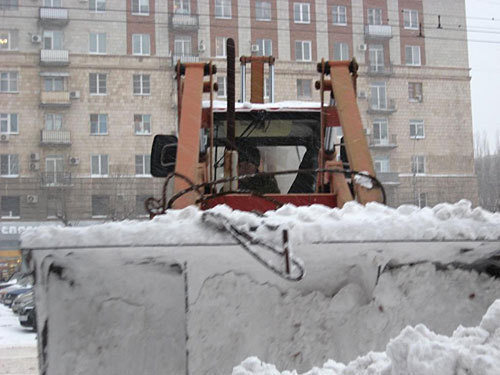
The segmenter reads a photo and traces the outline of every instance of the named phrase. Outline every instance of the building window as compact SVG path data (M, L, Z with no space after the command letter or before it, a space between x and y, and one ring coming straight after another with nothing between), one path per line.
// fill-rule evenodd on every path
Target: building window
M134 114L134 124L135 134L138 135L147 135L151 134L151 115L149 114Z
M333 6L332 8L333 20L333 24L335 25L346 26L347 24L347 16L346 7L344 6Z
M387 107L386 82L374 82L371 86L371 108L374 109L386 109Z
M421 155L413 155L411 161L411 172L414 174L421 174L425 173L425 156Z
M18 73L16 72L0 72L0 92L18 92Z
M133 55L143 55L147 56L150 55L150 35L148 34L133 34L132 37Z
M62 50L63 48L63 32L59 30L55 30L57 31L44 31L43 34L43 49L52 50Z
M55 131L62 130L63 121L63 117L62 114L48 113L50 114L45 114L45 129L49 131Z
M108 159L108 155L102 154L98 155L91 155L91 177L107 177L109 172Z
M0 9L5 10L17 10L18 8L18 0L0 0Z
M374 164L375 172L378 173L389 173L390 171L390 160L389 156L375 156L374 159Z
M309 79L297 79L297 95L298 99L310 99L312 96L312 81Z
M60 77L45 77L44 80L44 91L49 92L59 91L64 91L64 78Z
M47 219L63 218L63 203L60 197L58 196L48 196L47 201Z
M373 121L373 144L378 145L384 145L389 143L388 140L388 121L385 119L377 119Z
M189 15L190 13L190 0L174 0L174 13L177 14L185 14Z
M271 3L267 1L256 1L256 20L259 21L271 21Z
M18 34L17 30L0 30L0 51L17 50L18 46Z
M420 139L425 138L424 127L424 121L422 120L410 120L410 138L415 139Z
M62 5L61 0L44 0L43 2L43 6L45 7L56 8L60 8Z
M1 196L1 219L11 219L20 218L20 196Z
M135 172L136 176L150 176L151 174L150 170L151 158L150 154L145 154L143 155L135 155Z
M368 24L371 25L382 25L382 9L378 8L371 8L369 9L368 10Z
M227 96L226 87L226 76L217 76L217 82L218 86L217 97L224 98Z
M308 3L294 3L294 22L297 23L310 23L310 4Z
M151 91L150 84L150 75L142 74L134 74L133 77L133 94L136 95L150 95Z
M149 15L149 0L132 0L132 14L137 15Z
M63 156L57 155L52 155L47 157L46 156L45 164L46 172L44 176L46 185L53 185L64 184L65 179L63 174L64 160Z
M271 89L271 81L270 77L265 77L264 94L264 98L268 98L270 97Z
M272 54L272 40L270 39L258 39L256 40L258 47L259 45L259 50L257 54L259 56L271 56Z
M404 28L407 29L417 29L417 31L419 27L418 14L418 10L405 9L403 10L404 18Z
M226 44L227 38L225 37L216 37L216 57L219 58L225 58L226 56Z
M295 60L298 61L311 61L311 41L295 41Z
M409 82L408 86L409 92L409 100L415 102L422 102L423 100L423 92L422 83L420 82Z
M427 206L427 193L419 193L418 196L418 204L419 208L423 208Z
M18 124L18 114L16 113L0 113L0 133L5 134L17 134L19 133Z
M89 82L90 94L95 95L106 95L107 91L107 74L99 73L90 73L89 76Z
M191 37L189 36L175 36L174 45L174 54L178 56L188 56L192 55L192 44Z
M90 134L93 135L106 135L108 132L108 115L106 114L90 114Z
M369 45L369 68L371 72L383 72L384 70L384 50L383 45Z
M17 154L2 154L0 157L0 175L3 177L18 177L19 173L19 158Z
M91 32L89 35L89 53L94 54L105 54L106 52L106 33L97 33Z
M105 11L106 5L106 1L104 0L89 0L89 10L98 12L102 12Z
M97 218L102 218L107 217L110 213L110 196L108 195L92 195L92 217Z
M420 46L407 46L405 47L406 65L415 66L419 66L421 65Z
M347 43L339 42L338 43L334 43L333 61L334 60L336 61L349 60L349 47Z
M231 8L232 4L231 5L231 0L215 0L215 18L230 19L232 16L232 12Z

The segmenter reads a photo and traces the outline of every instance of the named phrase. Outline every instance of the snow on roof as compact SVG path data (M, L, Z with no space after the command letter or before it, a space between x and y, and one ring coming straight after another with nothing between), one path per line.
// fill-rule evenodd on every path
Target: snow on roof
M224 205L218 206L210 210L224 215L235 225L242 228L258 227L256 234L260 238L274 241L276 236L275 231L268 231L268 227L278 227L290 229L292 243L313 243L331 241L423 240L500 240L500 214L490 212L478 207L474 209L469 201L463 200L454 204L443 203L432 207L419 208L412 205L403 205L397 208L392 208L376 203L370 203L365 206L350 201L341 209L318 205L298 207L291 205L286 205L275 211L269 211L261 217L253 213L234 210ZM179 210L170 210L164 215L158 216L150 221L132 221L112 222L84 227L38 227L25 231L21 236L22 248L81 246L170 244L223 243L233 243L232 239L224 232L218 231L201 221L202 211L193 206Z
M297 111L301 112L312 111L319 111L321 104L320 102L296 101L282 101L284 102L266 103L251 103L247 102L241 103L235 103L235 110L241 112L247 112L259 110L273 111L277 112L282 111ZM226 111L227 105L227 101L219 101L215 100L213 103L214 112L222 112ZM203 101L203 108L209 108L209 101Z

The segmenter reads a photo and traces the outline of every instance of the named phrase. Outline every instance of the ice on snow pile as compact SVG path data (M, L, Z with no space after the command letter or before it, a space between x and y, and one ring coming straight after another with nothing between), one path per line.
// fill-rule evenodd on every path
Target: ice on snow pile
M303 375L456 375L497 375L500 370L500 299L495 301L484 316L479 326L474 328L458 327L451 337L435 334L423 325L405 328L398 336L390 341L386 348L386 352L372 352L360 357L346 365L330 360L325 363L322 368L314 368ZM233 370L232 375L297 375L297 371L286 371L280 372L274 365L261 362L257 357L249 357Z
M233 210L227 206L218 206L210 210L225 215L234 225L247 229L254 228L260 239L276 239L275 228L290 228L293 243L311 243L323 241L423 240L500 240L500 214L489 212L480 208L473 208L469 201L463 200L455 204L442 203L432 207L419 208L411 205L403 205L395 209L376 203L370 203L364 206L354 202L347 203L342 209L330 208L320 205L301 207L286 205L275 211L268 211L262 217L252 213ZM169 210L165 215L157 216L153 221L132 221L114 222L86 227L41 227L22 233L23 248L70 246L156 244L226 243L231 240L225 232L220 232L202 221L202 211L194 207L188 207L180 210Z

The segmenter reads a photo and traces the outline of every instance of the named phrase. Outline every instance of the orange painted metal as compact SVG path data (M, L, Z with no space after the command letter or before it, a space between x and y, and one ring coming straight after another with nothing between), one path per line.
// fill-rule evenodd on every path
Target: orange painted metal
M345 203L353 200L351 192L349 188L344 174L336 173L329 173L329 178L330 186L337 198L337 207L342 208ZM330 169L343 170L343 165L341 161L327 161L325 164L325 168Z
M251 103L264 103L264 62L256 59L252 59L251 64Z

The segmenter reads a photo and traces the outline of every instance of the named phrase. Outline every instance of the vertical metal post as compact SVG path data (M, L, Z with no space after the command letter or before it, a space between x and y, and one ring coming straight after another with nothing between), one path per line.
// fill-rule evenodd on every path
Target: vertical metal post
M241 75L240 73L241 81L240 90L241 96L240 94L241 101L243 104L246 100L246 67L245 63L242 62L241 65Z
M228 143L227 148L231 150L235 150L235 44L233 38L228 38L227 43L227 111L227 139Z
M286 274L289 275L290 275L290 264L289 251L289 247L288 230L284 229L282 233L283 239L283 246L285 258L285 266Z
M270 64L270 102L273 103L275 102L275 68L273 63L271 66Z

